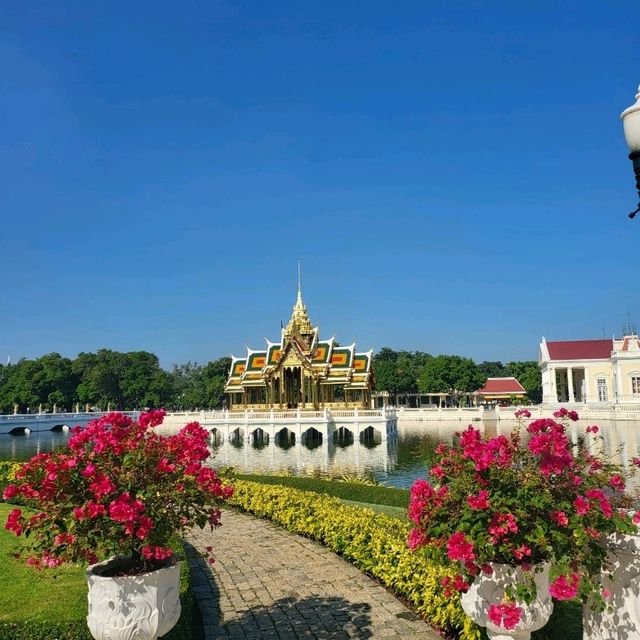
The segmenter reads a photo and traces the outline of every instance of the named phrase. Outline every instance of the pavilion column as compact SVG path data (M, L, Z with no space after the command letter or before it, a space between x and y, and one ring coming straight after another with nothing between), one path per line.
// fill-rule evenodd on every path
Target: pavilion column
M557 373L555 367L549 365L542 371L543 393L543 402L548 403L557 403L559 400L557 390Z
M568 401L572 403L575 402L574 384L573 375L573 369L569 367L567 370L568 397Z

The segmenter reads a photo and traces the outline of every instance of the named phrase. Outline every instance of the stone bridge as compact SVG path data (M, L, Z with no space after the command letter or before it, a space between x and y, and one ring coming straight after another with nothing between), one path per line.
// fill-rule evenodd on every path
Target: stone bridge
M78 425L84 427L89 422L108 414L105 412L78 412L76 413L48 413L28 414L0 415L0 435L6 434L15 435L34 432L61 431L66 430ZM139 416L139 412L126 412L128 416L135 419Z

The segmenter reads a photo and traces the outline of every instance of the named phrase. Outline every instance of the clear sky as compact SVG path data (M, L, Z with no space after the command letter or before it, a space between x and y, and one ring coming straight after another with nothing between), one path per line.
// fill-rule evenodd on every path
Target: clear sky
M165 366L190 360L202 362L277 338L295 300L296 258L302 257L303 293L312 320L342 343L465 355L480 360L536 359L539 339L586 339L619 334L628 314L640 325L640 218L629 220L637 195L618 116L631 102L640 78L639 4L637 0L561 2L529 1L261 2L96 2L4 2L0 8L0 358L35 357L54 350L68 356L101 348L154 351Z

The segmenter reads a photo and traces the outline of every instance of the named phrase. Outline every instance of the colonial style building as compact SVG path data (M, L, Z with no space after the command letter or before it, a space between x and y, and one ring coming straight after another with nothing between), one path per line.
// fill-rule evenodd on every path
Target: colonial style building
M543 337L541 342L539 363L541 368L543 392L543 403L555 403L640 404L640 340L636 334L617 339L567 341L548 341Z
M327 407L370 407L373 383L372 362L372 351L356 353L355 343L348 346L337 346L334 337L323 341L319 335L319 328L313 326L302 299L301 288L298 282L297 298L290 320L281 331L280 342L266 341L266 349L248 349L244 357L233 356L229 375L225 388L231 410L258 409L285 409L289 408L316 409Z

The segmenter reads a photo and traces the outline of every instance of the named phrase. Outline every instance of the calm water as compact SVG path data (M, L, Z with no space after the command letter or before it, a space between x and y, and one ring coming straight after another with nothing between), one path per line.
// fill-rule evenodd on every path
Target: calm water
M338 445L329 442L308 446L297 443L287 448L277 446L273 441L260 446L240 442L236 444L227 442L211 449L213 466L231 466L242 472L283 472L299 475L312 475L369 474L385 484L409 488L415 479L425 476L426 466L425 461L438 442L451 443L455 432L467 427L465 423L448 420L444 422L399 422L399 438L390 441L364 444L357 441ZM640 421L626 421L622 422L600 421L599 426L603 441L588 436L588 441L594 449L602 448L618 462L625 463L632 457L640 455ZM66 443L69 434L45 432L18 436L0 435L0 459L26 460L38 452L44 452ZM502 420L498 422L475 422L474 426L484 429L488 435L508 434L516 422ZM582 420L571 425L571 436L574 442L583 434L588 423Z

